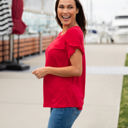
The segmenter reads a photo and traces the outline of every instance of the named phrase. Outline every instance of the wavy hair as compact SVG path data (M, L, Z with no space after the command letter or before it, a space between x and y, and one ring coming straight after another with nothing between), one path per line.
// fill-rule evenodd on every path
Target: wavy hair
M86 31L86 21L84 13L83 8L79 0L74 0L76 5L76 7L79 11L77 15L76 16L76 20L82 31L83 31L85 37ZM55 7L56 17L55 17L57 22L62 29L62 24L58 17L58 15L57 11L58 5L60 0L56 0Z

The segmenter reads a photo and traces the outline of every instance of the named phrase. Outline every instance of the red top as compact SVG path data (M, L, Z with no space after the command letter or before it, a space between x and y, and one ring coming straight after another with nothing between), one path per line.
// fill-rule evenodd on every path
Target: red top
M45 54L46 56L46 65L44 66L61 67L71 66L70 59L71 55L75 52L76 48L80 50L82 54L82 58L83 70L82 75L79 77L61 77L53 75L48 75L44 77L43 86L44 103L43 106L46 107L56 108L69 107L76 107L80 110L81 110L84 102L85 88L85 59L84 44L83 33L80 27L78 26L76 26L69 28L65 34L61 35L61 32L58 36L48 47L46 50Z

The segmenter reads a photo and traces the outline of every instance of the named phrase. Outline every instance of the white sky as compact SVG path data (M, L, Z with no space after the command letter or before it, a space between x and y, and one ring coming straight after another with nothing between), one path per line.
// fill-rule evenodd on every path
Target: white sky
M128 0L80 0L82 4L85 11L86 18L90 19L90 1L92 1L93 15L93 19L94 23L96 21L100 22L104 21L107 22L111 21L114 15L121 10L123 10L123 8L128 8ZM43 4L43 9L45 13L52 13L53 15L54 9L54 5L56 0L36 0L36 3L35 0L24 0L25 7L26 7L33 10L39 10L39 12L42 8L41 4L42 6Z
M111 20L115 14L116 14L121 10L128 8L128 0L92 0L93 13L93 20L100 21L107 21L107 22ZM90 2L91 0L80 0L85 10L85 14L86 14L89 20L90 17L90 6L89 8Z

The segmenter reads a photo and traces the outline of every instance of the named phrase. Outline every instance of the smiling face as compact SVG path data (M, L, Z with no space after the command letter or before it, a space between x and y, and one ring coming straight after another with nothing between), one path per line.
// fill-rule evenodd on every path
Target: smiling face
M58 17L61 22L63 29L66 27L67 28L69 28L76 25L77 24L76 19L76 13L77 15L79 11L76 7L75 1L73 0L60 0L57 8L57 13Z

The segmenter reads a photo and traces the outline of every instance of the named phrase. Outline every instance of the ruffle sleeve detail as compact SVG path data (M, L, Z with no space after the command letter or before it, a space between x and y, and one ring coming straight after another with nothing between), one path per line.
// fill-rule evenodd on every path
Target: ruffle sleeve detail
M73 28L69 30L68 31L66 34L66 45L68 57L70 60L70 58L74 53L76 50L77 49L79 49L81 52L83 56L84 52L84 48L83 35L82 31L77 28Z

